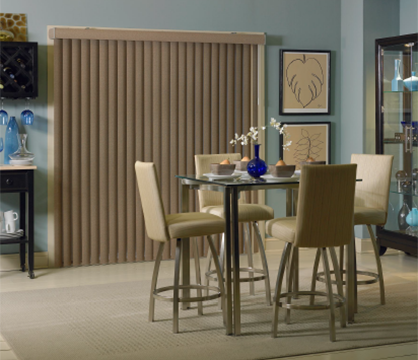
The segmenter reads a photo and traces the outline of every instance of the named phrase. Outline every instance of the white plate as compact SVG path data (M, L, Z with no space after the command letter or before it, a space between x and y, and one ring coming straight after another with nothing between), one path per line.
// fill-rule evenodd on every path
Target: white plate
M268 182L291 182L295 181L299 179L299 176L294 174L292 177L274 177L270 174L266 174L268 175L263 175L260 177L264 179Z
M205 176L209 178L210 179L215 179L219 180L224 179L232 179L237 178L241 176L241 174L234 174L234 173L230 175L219 175L211 173L207 173L202 175Z
M233 174L234 175L238 175L242 177L243 178L250 177L250 176L247 171L245 171L235 170Z

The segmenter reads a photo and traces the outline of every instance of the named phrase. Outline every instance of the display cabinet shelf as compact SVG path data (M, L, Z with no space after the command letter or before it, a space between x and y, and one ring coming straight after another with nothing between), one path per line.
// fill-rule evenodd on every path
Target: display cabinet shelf
M37 43L31 42L0 42L0 98L15 99L36 98L38 95L38 66Z

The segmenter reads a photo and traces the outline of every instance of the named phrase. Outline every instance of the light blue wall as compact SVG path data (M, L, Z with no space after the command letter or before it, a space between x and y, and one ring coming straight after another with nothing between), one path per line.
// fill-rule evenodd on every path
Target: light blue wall
M400 0L400 35L414 33L418 32L418 0Z
M47 160L46 137L47 133L46 116L47 112L46 105L47 96L46 81L47 74L46 61L47 25L164 29L231 31L258 31L267 33L266 62L266 106L267 118L278 116L279 76L279 49L283 47L291 49L318 49L331 50L333 62L331 116L281 117L280 120L303 121L329 121L333 122L332 135L332 154L333 162L339 162L340 158L339 136L340 132L340 83L339 57L340 41L340 2L333 0L210 0L121 0L117 1L77 0L59 2L51 0L1 0L1 12L14 13L26 13L28 17L29 40L39 43L39 61L40 89L39 98L31 105L36 115L35 125L26 129L29 136L29 149L36 154L35 162L39 169L36 176L36 251L47 251L47 188L46 175ZM267 139L267 162L276 162L278 157L278 134L269 133ZM22 101L7 101L4 106L12 114L19 115L24 106ZM269 197L268 204L274 207L277 214L281 216L283 207L280 196ZM2 207L17 208L17 203L7 196L2 196ZM1 247L0 251L5 252L6 247Z

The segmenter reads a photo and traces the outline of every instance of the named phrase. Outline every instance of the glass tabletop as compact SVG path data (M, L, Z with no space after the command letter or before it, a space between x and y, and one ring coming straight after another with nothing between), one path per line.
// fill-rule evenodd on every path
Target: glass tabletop
M266 187L281 184L286 185L297 184L299 183L300 175L295 173L292 177L283 178L276 178L269 174L263 175L260 179L256 180L244 174L235 174L228 176L218 176L211 174L205 174L206 176L198 176L194 174L184 175L176 175L177 178L191 182L196 182L200 183L207 184L231 187L257 187L261 185Z

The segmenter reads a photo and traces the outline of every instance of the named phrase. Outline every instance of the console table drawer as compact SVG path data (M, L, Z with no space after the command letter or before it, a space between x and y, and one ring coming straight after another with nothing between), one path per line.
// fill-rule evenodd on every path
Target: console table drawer
M27 174L24 172L17 173L8 171L9 172L2 172L0 175L0 187L2 192L21 190L26 190L28 187L28 181Z

